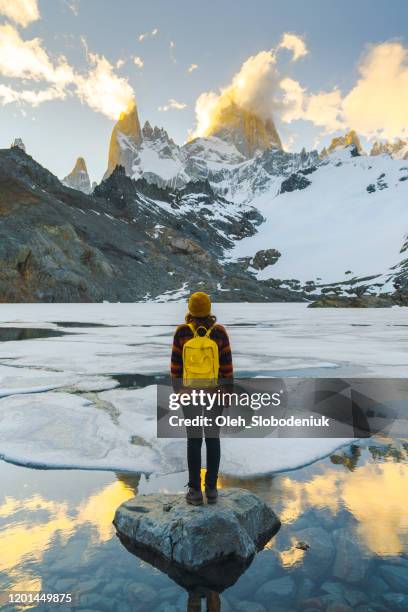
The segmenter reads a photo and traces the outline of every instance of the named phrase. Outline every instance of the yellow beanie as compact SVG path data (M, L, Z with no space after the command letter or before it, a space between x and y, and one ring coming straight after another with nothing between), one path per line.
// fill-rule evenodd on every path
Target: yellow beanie
M206 293L202 292L196 292L190 296L188 303L189 313L194 317L205 317L209 315L211 311L211 302L210 298Z

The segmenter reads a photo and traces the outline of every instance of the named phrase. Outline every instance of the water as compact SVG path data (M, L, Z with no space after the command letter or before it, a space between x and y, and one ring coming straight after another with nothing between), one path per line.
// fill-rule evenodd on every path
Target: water
M270 503L282 520L282 528L238 580L221 594L221 612L294 612L301 610L376 612L408 609L408 585L407 440L375 437L347 447L305 467L255 478L241 479L221 476L221 486L241 486L252 490ZM28 460L53 451L71 450L74 465L98 442L104 448L115 441L120 428L85 429L82 412L78 421L71 417L87 407L78 404L82 394L104 415L126 414L127 403L138 389L158 383L168 370L171 339L174 326L184 319L184 304L8 304L0 306L0 327L0 371L0 385L12 392L10 398L2 398L3 415L21 415L23 409L34 411L36 398L41 402L41 425L33 437L29 418L19 418L18 433L22 442L17 452ZM163 573L126 551L117 537L111 521L118 505L132 496L157 491L182 492L188 476L183 471L163 477L80 470L36 470L0 462L0 590L72 592L79 595L71 609L101 612L181 612L187 610L188 594ZM408 363L406 309L307 310L302 304L216 304L216 314L230 331L236 372L239 376L406 377ZM142 442L132 420L128 438L118 438L121 457L128 463ZM29 389L63 384L57 403L53 390L27 395ZM218 594L212 594L207 605L212 612L218 610ZM199 602L189 600L189 611L198 612ZM252 458L242 446L243 463L248 464ZM65 434L68 442L54 445L54 439ZM100 459L97 444L92 464L97 466ZM36 606L36 610L56 610L56 606ZM295 452L305 441L293 439ZM111 383L117 390L102 393ZM0 443L7 446L9 432ZM19 608L3 604L5 611Z
M4 327L0 329L0 342L22 341L43 338L60 337L66 334L62 331L56 330L54 329L18 327Z
M282 528L233 586L221 593L221 611L226 612L242 610L258 612L312 609L326 610L334 601L361 610L404 610L408 601L408 520L407 511L408 441L386 438L376 438L352 445L306 467L289 472L244 480L221 475L220 486L241 486L252 490L271 504L282 520ZM182 491L187 475L182 473L161 477L75 470L34 470L1 462L0 525L0 591L13 590L77 593L79 598L72 608L103 611L178 612L187 610L188 594L166 575L129 553L121 544L112 525L112 518L118 505L132 496L155 491ZM217 610L217 593L209 598L210 610ZM32 609L52 609L39 605ZM363 608L364 603L379 607ZM190 600L190 610L197 609ZM4 605L4 610L18 609Z

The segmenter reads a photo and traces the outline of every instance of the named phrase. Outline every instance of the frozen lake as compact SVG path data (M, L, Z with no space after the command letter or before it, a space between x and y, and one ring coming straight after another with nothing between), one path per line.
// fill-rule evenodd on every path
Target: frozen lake
M185 471L185 440L156 440L155 382L168 374L173 329L184 319L185 303L145 303L140 304L16 304L0 305L0 411L0 456L9 461L36 466L75 467L156 473L175 473ZM214 312L230 333L236 376L405 377L408 370L408 310L403 308L381 309L307 309L305 304L240 304L215 304ZM222 471L228 474L245 476L293 468L327 455L347 440L337 439L273 440L228 440L223 441Z

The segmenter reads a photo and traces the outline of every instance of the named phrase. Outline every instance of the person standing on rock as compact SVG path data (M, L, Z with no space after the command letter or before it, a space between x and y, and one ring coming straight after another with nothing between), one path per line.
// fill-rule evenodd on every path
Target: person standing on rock
M178 326L174 335L171 359L171 374L174 388L188 393L188 389L205 387L207 391L216 391L222 386L231 385L233 380L233 365L229 337L224 327L216 323L216 318L211 312L211 299L206 293L196 292L191 295L188 301L188 312L182 325ZM187 503L194 505L203 505L203 497L201 486L201 448L204 433L207 455L207 469L205 479L205 492L208 503L215 503L217 499L217 481L221 454L219 428L213 426L209 428L187 428L187 456L189 476L188 489L186 496ZM222 412L222 408L216 406L211 415ZM192 416L190 411L186 416Z

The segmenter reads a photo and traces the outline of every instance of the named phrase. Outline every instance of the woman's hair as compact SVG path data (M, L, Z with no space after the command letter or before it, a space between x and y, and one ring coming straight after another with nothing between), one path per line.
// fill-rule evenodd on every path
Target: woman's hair
M185 322L188 324L193 324L196 329L201 326L205 327L207 330L211 327L216 323L216 317L211 314L204 317L194 317L188 312L185 317Z

